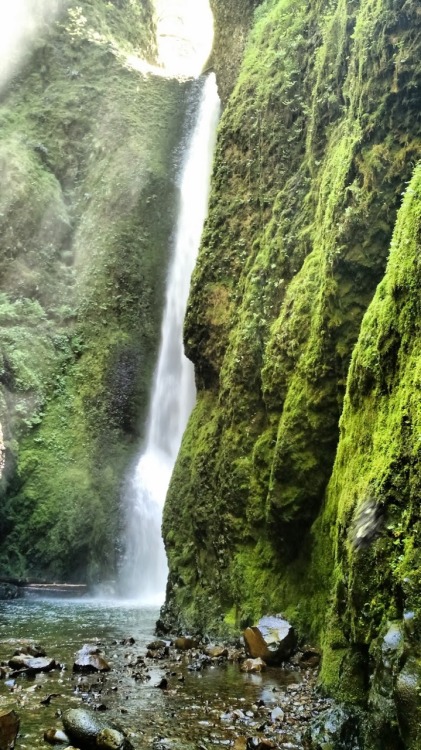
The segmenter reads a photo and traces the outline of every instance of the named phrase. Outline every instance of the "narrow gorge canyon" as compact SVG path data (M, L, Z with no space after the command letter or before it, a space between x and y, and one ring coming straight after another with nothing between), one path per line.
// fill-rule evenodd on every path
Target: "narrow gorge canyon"
M184 351L194 365L197 399L182 440L164 508L163 533L170 575L160 623L169 630L233 639L265 614L283 612L304 642L314 643L323 652L319 687L351 708L363 750L418 750L421 745L421 572L420 568L421 342L421 12L415 0L212 0L214 39L194 73L182 66L171 77L157 46L165 5L147 0L53 2L55 16L39 15L34 39L9 53L0 78L0 237L0 419L5 447L1 450L0 575L8 579L58 580L93 584L116 581L125 547L124 492L146 436L151 391L158 353L168 267L180 201L179 177L186 144L192 133L205 78L215 72L221 104L207 218L192 279L184 327ZM160 36L171 39L164 22Z

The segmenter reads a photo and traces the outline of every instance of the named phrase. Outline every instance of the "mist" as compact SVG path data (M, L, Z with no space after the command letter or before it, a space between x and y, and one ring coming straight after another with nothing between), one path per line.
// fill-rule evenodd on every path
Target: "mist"
M12 2L4 1L0 6L0 91L2 91L9 81L18 70L26 55L30 50L42 28L50 24L57 16L65 0L16 0Z

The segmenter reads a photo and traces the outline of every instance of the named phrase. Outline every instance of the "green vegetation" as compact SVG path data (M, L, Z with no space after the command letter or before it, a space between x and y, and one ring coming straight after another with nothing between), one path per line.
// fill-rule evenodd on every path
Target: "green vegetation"
M3 95L0 107L2 184L0 188L0 287L0 416L7 452L2 488L0 573L10 575L94 580L114 573L119 529L119 495L125 470L139 444L158 341L165 270L177 201L176 154L191 93L191 84L143 76L129 66L127 55L153 58L154 28L150 3L98 2L73 3L38 43Z
M421 229L421 164L406 191L395 229L386 273L364 318L359 339L352 358L343 413L338 450L320 528L335 528L332 538L335 560L335 576L338 582L333 600L331 620L345 637L346 649L337 660L332 653L332 626L325 633L326 653L323 668L325 682L347 693L350 652L366 654L353 678L362 680L362 671L368 669L369 659L375 664L374 680L368 697L373 706L379 703L385 679L384 637L393 622L402 632L402 641L392 663L390 680L391 704L388 710L399 725L407 747L416 748L420 744L418 694L408 693L404 702L400 693L400 681L406 673L419 685L421 648L421 603L419 547L421 523L419 503L420 485L421 408L420 391L421 331L421 279L419 265ZM352 522L368 501L379 516L371 542L355 547ZM317 534L316 545L326 536Z
M421 155L420 111L417 96L421 83L419 11L414 1L374 0L326 3L297 0L266 0L257 10L236 86L226 106L220 125L208 221L193 282L185 328L185 348L195 364L200 394L174 472L164 516L164 530L170 566L170 584L166 614L169 620L195 630L234 631L269 611L281 611L292 619L303 636L324 645L323 685L352 701L366 704L370 674L380 681L382 640L389 620L402 619L404 606L416 611L417 599L405 606L402 579L416 580L418 539L416 449L419 438L419 396L416 316L419 312L419 267L409 248L419 246L419 173L415 174L399 215L387 274L370 306L385 271L401 197ZM388 712L374 689L369 701L380 716L377 735L367 728L367 747L399 747L403 708ZM378 542L360 547L347 541L355 525L354 506L372 500L385 508L385 527L380 510L373 510L373 528L383 528ZM389 274L400 280L379 319L378 297L394 284ZM397 658L392 679L398 683L403 661ZM348 392L339 432L348 376Z

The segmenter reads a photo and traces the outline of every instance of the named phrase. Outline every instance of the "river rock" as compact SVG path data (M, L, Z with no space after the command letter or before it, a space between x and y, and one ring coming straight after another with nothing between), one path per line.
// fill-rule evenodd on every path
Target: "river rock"
M167 642L163 640L158 639L151 642L147 645L147 649L153 651L157 651L161 649L163 649L167 647Z
M20 720L17 714L12 710L4 710L0 712L0 750L11 750L15 747L15 743L20 724Z
M55 660L45 657L31 657L26 654L18 654L9 659L9 666L16 670L23 670L34 673L51 671L58 666Z
M63 715L62 719L64 728L71 741L77 746L83 749L96 748L100 747L104 750L131 750L132 746L119 728L111 724L100 717L93 711L86 708L68 709Z
M240 669L244 672L248 672L257 673L263 671L266 667L265 662L259 657L251 660L251 658L245 660L242 664Z
M54 728L50 728L44 732L44 740L50 744L69 744L69 738L65 732L61 730L58 730Z
M220 646L216 645L218 646L210 646L205 649L205 654L210 657L213 658L227 658L228 656L228 650L226 647Z
M45 649L39 644L32 641L23 640L19 642L19 647L15 650L14 655L25 654L34 657L45 657L46 653Z
M110 671L110 667L107 661L103 657L99 648L93 645L85 644L80 651L76 653L73 667L73 671L86 673L93 672L105 672Z
M110 728L106 728L99 733L96 738L96 743L97 747L103 750L120 750L120 748L125 748L129 747L127 740L121 732L115 729Z
M186 636L182 636L175 639L174 644L174 649L182 651L186 651L197 647L198 643L196 639Z
M246 653L253 658L261 658L268 664L278 664L285 660L291 653L296 643L296 638L294 630L288 621L279 616L266 616L259 621L257 626L247 628L244 632L244 637Z
M278 706L277 706L271 710L271 719L272 723L279 722L283 722L285 715L283 710Z

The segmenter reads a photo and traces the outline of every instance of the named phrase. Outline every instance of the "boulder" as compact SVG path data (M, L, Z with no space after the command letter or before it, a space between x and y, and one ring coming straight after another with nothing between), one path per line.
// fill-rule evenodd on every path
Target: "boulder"
M280 616L266 616L259 621L257 626L247 628L243 634L245 643L246 653L253 658L261 658L269 665L276 665L288 658L296 644L296 638L294 630L288 621Z
M73 671L86 673L95 672L105 672L110 671L110 667L107 661L103 657L99 648L93 645L85 644L80 651L75 654L75 661L73 667Z
M12 710L2 710L0 713L0 750L12 750L15 746L16 738L19 730L20 720L17 714Z
M45 657L32 657L25 654L18 654L9 659L9 666L16 670L23 670L27 672L37 673L40 672L47 672L57 668L58 665L55 660Z
M261 658L257 658L253 659L250 658L245 660L242 664L240 669L244 672L248 672L257 673L263 671L266 667L265 662Z
M99 716L93 711L86 708L68 709L63 715L62 719L64 728L66 733L70 739L77 747L83 748L101 748L104 750L131 750L132 746L123 733L117 726L111 724Z

